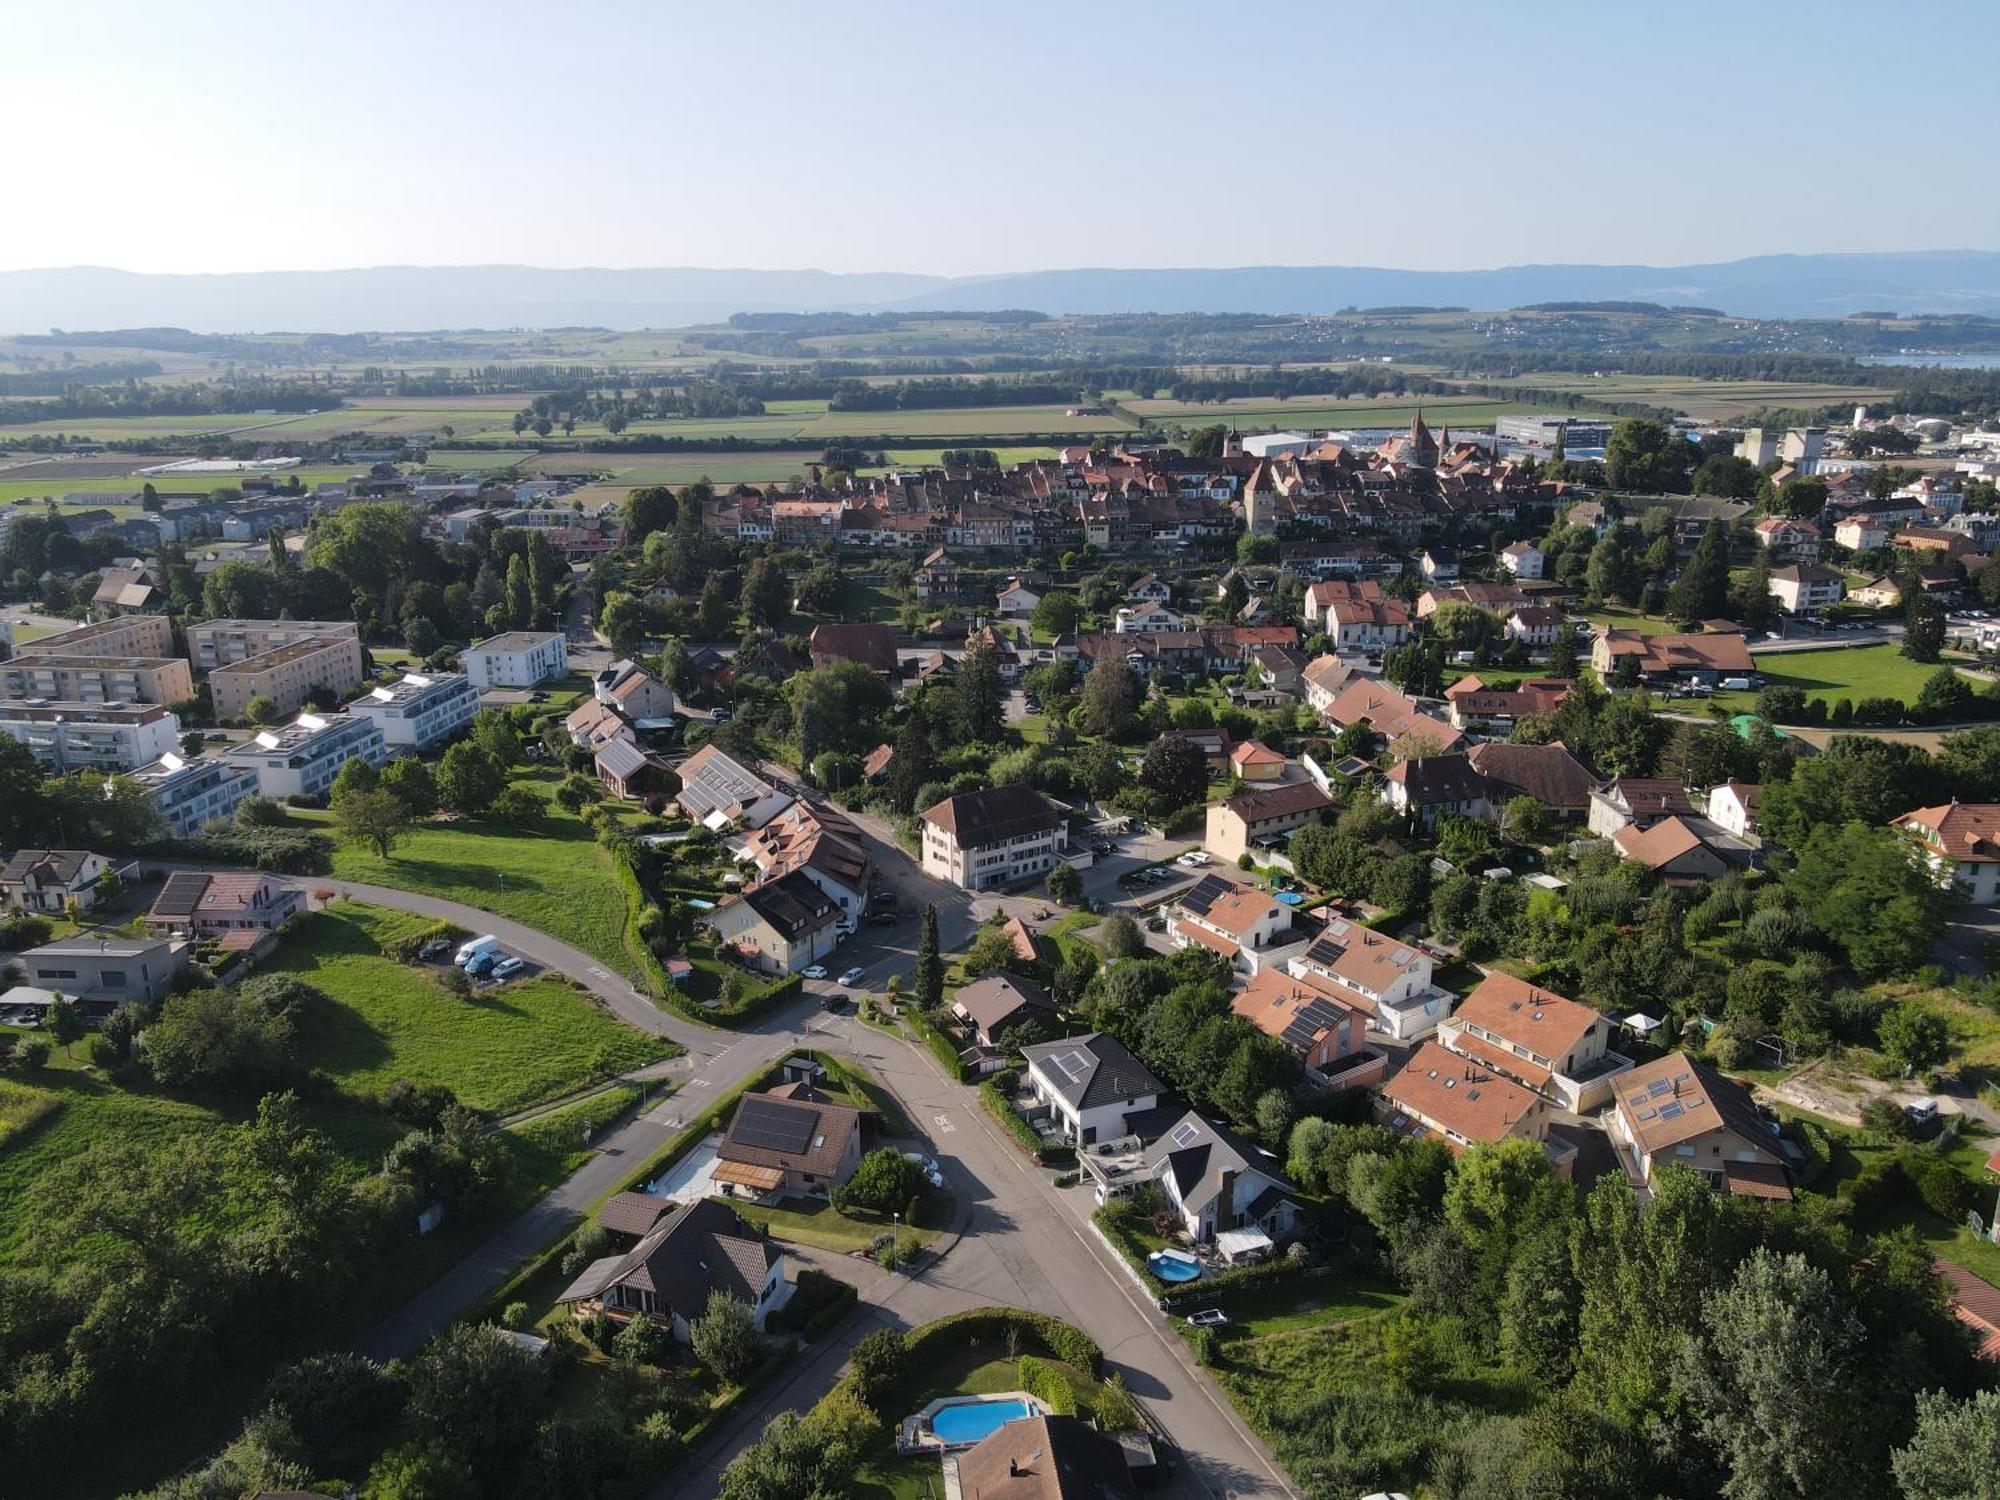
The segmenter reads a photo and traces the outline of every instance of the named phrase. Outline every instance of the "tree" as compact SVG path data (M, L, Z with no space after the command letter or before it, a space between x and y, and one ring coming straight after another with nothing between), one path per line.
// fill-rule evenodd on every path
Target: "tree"
M280 1421L302 1450L308 1468L315 1473L361 1473L382 1437L402 1413L403 1393L400 1383L382 1366L358 1353L333 1352L310 1356L277 1372L267 1389L267 1412Z
M430 764L414 757L406 757L392 763L381 772L380 789L395 798L412 820L428 818L438 810L439 794L436 777Z
M414 820L407 805L398 795L386 789L371 788L335 794L331 805L335 821L344 839L373 848L380 858L389 859L395 845L410 829Z
M864 1156L847 1183L836 1191L837 1205L844 1211L851 1206L869 1209L885 1214L900 1210L914 1198L921 1196L928 1187L928 1181L920 1164L912 1162L894 1147L881 1147Z
M57 1045L62 1047L67 1056L71 1053L74 1042L82 1038L86 1029L81 1012L76 1003L57 992L45 1010L44 1023Z
M704 641L717 641L729 636L734 629L736 610L720 578L711 575L701 590L693 629L695 638ZM684 686L677 682L673 684L678 692L692 691L692 684L691 680Z
M1796 865L1785 884L1807 916L1827 939L1844 951L1849 963L1864 980L1915 971L1928 960L1929 950L1943 930L1948 897L1910 857L1902 838L1885 828L1852 822L1839 826L1814 828L1798 853Z
M1878 1034L1884 1054L1909 1076L1941 1066L1951 1055L1951 1039L1949 1027L1944 1017L1930 1007L1906 999L1886 1011L1878 1024Z
M742 601L751 624L759 628L777 629L785 623L791 611L791 585L782 568L772 558L760 557L753 561L745 575L742 587Z
M548 1388L548 1368L493 1324L453 1324L421 1347L404 1368L408 1391L407 1420L413 1430L438 1439L477 1474L494 1478L514 1473L534 1434L534 1416Z
M1207 796L1208 768L1206 755L1193 741L1180 737L1163 737L1148 748L1137 776L1139 783L1159 797L1166 808L1177 808L1200 803Z
M251 724L262 726L272 725L282 718L282 714L273 698L268 695L260 694L253 696L245 705L245 716Z
M761 1348L755 1325L754 1314L749 1304L720 1290L711 1291L704 1316L692 1323L690 1346L697 1359L721 1380L732 1385L741 1381L756 1364Z
M920 927L920 940L915 962L914 977L914 993L920 1008L928 1012L936 1010L943 1003L944 969L939 940L936 906L927 904L922 915Z
M1108 959L1129 958L1143 952L1145 948L1144 936L1135 920L1126 913L1115 913L1106 918L1098 929L1097 944Z
M168 998L155 1022L142 1033L142 1051L155 1080L170 1088L213 1089L257 1096L287 1085L303 1075L293 1003L297 993L320 994L310 986L300 985L296 991L256 979L232 989L199 988Z
M1684 493L1688 487L1690 470L1699 450L1661 423L1643 418L1627 418L1617 425L1606 444L1605 477L1611 488L1624 492L1643 494Z
M1676 620L1692 623L1720 616L1727 609L1730 583L1727 534L1719 519L1708 523L1694 554L1669 592L1666 606L1668 614Z
M1040 598L1031 617L1032 626L1036 631L1051 637L1072 634L1076 631L1083 618L1083 605L1075 595L1051 590Z
M1051 898L1065 905L1074 904L1082 895L1082 879L1075 867L1064 861L1056 865L1049 873L1046 883Z
M1945 640L1947 623L1945 607L1937 599L1912 586L1908 591L1905 634L1900 648L1902 654L1914 661L1925 663L1938 662Z
M1567 622L1558 628L1547 658L1547 675L1560 678L1574 678L1578 676L1580 660L1579 634L1575 623Z
M1917 1395L1916 1425L1908 1443L1893 1454L1890 1462L1904 1500L1993 1500L1995 1475L2000 1472L2000 1390L1981 1390L1960 1401L1937 1389Z
M869 1333L856 1343L850 1357L849 1370L855 1384L857 1396L872 1409L899 1379L905 1367L906 1357L905 1339L901 1330L882 1328Z
M440 798L443 805L464 817L477 817L489 810L506 784L505 768L490 753L469 741L462 741L448 748L440 763L436 779Z
M1100 656L1085 679L1076 713L1078 726L1083 732L1108 738L1119 738L1130 728L1139 700L1138 683L1129 665L1107 654Z
M1235 556L1239 566L1265 565L1278 563L1281 553L1279 539L1273 534L1247 534L1238 539Z
M808 571L798 585L796 597L797 608L807 613L819 615L836 615L840 610L843 588L842 577L838 569L828 564L819 564Z
M1865 1337L1860 1323L1838 1297L1826 1273L1798 1254L1781 1256L1759 1247L1738 1267L1730 1283L1703 1306L1698 1333L1684 1345L1673 1372L1673 1386L1690 1407L1696 1430L1721 1459L1729 1475L1721 1491L1732 1500L1777 1500L1849 1492L1849 1479L1869 1467L1857 1449L1855 1412L1866 1409L1859 1361Z
M631 545L639 547L652 532L668 530L678 515L678 505L670 489L665 486L649 486L630 490L624 503L628 539Z
M954 686L957 725L966 742L973 744L990 744L1000 740L1003 726L1003 691L998 665L991 647L983 640L978 640L966 651Z

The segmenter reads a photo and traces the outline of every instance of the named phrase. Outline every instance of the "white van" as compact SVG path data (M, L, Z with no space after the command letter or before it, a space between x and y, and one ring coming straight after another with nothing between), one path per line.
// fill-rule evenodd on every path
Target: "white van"
M1724 690L1733 691L1745 691L1750 689L1752 685L1751 678L1743 676L1733 676L1721 679L1721 686Z
M489 934L468 940L458 948L454 957L454 964L462 968L482 954L495 953L500 949L501 943L497 936Z

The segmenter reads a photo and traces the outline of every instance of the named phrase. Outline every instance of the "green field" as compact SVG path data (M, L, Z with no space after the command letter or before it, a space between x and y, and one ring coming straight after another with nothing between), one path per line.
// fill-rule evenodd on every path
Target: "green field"
M1134 431L1132 424L1112 415L1067 417L1063 406L1004 406L917 410L832 412L799 428L796 435L802 438L867 437L917 437L1000 436L1035 433L1124 433Z
M1633 374L1581 375L1571 372L1529 372L1512 379L1483 379L1483 384L1563 391L1606 401L1639 402L1672 408L1700 421L1722 421L1764 407L1809 407L1870 401L1892 394L1888 389L1798 382L1724 380Z
M303 1047L319 1066L357 1092L376 1094L401 1077L441 1083L473 1106L502 1114L575 1089L607 1074L630 1070L678 1050L619 1022L567 982L549 976L516 981L464 1002L443 987L440 967L404 965L381 952L384 945L429 926L423 918L352 903L308 918L265 971L295 974L332 995L335 1005L309 1014L302 1030Z
M1536 410L1535 406L1458 396L1409 397L1345 400L1307 396L1280 401L1261 398L1208 403L1144 400L1129 402L1129 409L1151 421L1196 427L1225 422L1241 427L1287 428L1399 427L1408 425L1420 407L1427 423L1434 430L1455 425L1467 428L1491 427L1498 416Z
M618 974L631 968L623 948L627 907L606 855L586 824L550 802L544 819L526 828L494 823L432 823L410 834L385 861L371 849L343 842L337 846L333 872L340 878L416 891L493 912L556 936L594 956ZM548 799L558 778L550 771L516 776L516 782ZM326 830L329 814L294 811L294 819Z
M1937 664L1918 663L1902 655L1896 644L1874 644L1796 652L1758 655L1754 662L1765 685L1800 687L1809 699L1832 703L1842 698L1858 703L1861 699L1881 697L1914 704L1926 681L1939 669ZM1711 701L1734 713L1754 709L1756 693L1717 693Z

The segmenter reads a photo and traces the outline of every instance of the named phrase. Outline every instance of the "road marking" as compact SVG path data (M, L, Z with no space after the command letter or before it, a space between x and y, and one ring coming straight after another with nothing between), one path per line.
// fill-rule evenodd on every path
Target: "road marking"
M694 1087L707 1088L712 1087L711 1081L705 1078L696 1077L689 1080L689 1086Z
M944 1114L934 1115L934 1122L940 1132L946 1134L953 1133L957 1128L948 1115Z

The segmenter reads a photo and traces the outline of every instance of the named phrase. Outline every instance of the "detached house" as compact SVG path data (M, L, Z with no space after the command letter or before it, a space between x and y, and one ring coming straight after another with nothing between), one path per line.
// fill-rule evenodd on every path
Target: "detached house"
M1264 967L1231 1000L1232 1011L1279 1040L1301 1058L1309 1081L1320 1087L1338 1089L1379 1083L1388 1065L1384 1054L1366 1046L1365 1037L1369 1013L1358 1000L1333 982L1311 971L1297 976L1275 967Z
M1099 1032L1060 1041L1036 1044L1023 1049L1028 1081L1038 1110L1047 1109L1060 1124L1064 1139L1080 1147L1126 1136L1129 1118L1158 1108L1164 1088L1157 1078L1116 1039Z
M1610 1049L1611 1020L1598 1011L1499 971L1492 971L1464 997L1455 1013L1440 1026L1438 1040L1443 1047L1484 1064L1574 1113L1590 1112L1609 1100L1615 1077L1633 1067L1631 1059Z
M1543 579L1546 556L1534 543L1527 541L1518 541L1502 549L1499 554L1499 560L1502 566L1516 578L1529 581Z
M70 850L23 849L14 853L0 873L0 894L8 904L28 912L61 916L73 899L81 911L93 910L98 903L100 882L113 866L104 856L88 851Z
M1492 1144L1514 1136L1540 1143L1547 1139L1548 1116L1553 1108L1543 1097L1471 1058L1456 1053L1433 1041L1426 1041L1381 1091L1386 1125L1407 1139L1438 1136L1455 1154L1474 1144Z
M1497 820L1492 788L1464 753L1399 760L1386 774L1379 798L1403 815L1414 817L1423 828L1433 828L1440 816L1456 816L1490 822Z
M177 871L167 877L146 919L147 927L169 936L222 937L232 932L271 933L304 907L304 893L280 878L267 873L211 873L196 871Z
M1177 948L1199 946L1222 956L1232 967L1255 975L1265 962L1263 951L1283 944L1292 929L1292 908L1273 899L1267 892L1239 884L1218 875L1206 875L1180 897L1168 917L1167 932Z
M1632 1070L1616 1083L1616 1107L1609 1119L1610 1134L1631 1170L1650 1184L1658 1167L1674 1163L1700 1172L1714 1188L1745 1197L1787 1199L1793 1196L1774 1134L1756 1109L1747 1088L1679 1052Z
M808 1085L794 1083L769 1092L746 1094L740 1101L718 1148L713 1180L723 1194L767 1202L794 1196L826 1197L853 1175L861 1159L862 1110L821 1096Z
M1215 857L1233 862L1254 847L1280 843L1298 828L1318 821L1333 804L1332 799L1310 781L1288 783L1257 791L1246 792L1206 808L1204 846Z
M717 933L718 940L752 966L766 973L797 973L829 954L844 934L839 904L803 872L796 870L740 894L727 897L701 920Z
M2000 899L2000 804L1954 803L1917 809L1896 818L1891 826L1912 840L1918 856L1928 865L1939 884L1954 887L1973 904L1989 905Z
M594 1261L557 1299L580 1316L600 1310L620 1321L639 1315L654 1317L671 1329L677 1341L688 1342L695 1322L705 1315L710 1295L719 1290L751 1306L756 1327L765 1329L768 1317L788 1301L793 1289L789 1261L772 1240L761 1236L727 1205L711 1198L688 1203L654 1225L630 1252Z
M1459 729L1479 729L1508 733L1520 718L1553 713L1574 690L1574 681L1564 678L1528 678L1512 688L1492 688L1476 675L1470 675L1449 686L1445 692L1452 724Z
M1299 1214L1295 1188L1284 1176L1278 1159L1222 1126L1190 1111L1147 1148L1146 1163L1189 1236L1198 1243L1217 1242L1227 1258L1255 1258L1295 1232Z
M973 1027L979 1043L990 1048L1000 1046L1010 1030L1031 1022L1053 1027L1058 1018L1057 1006L1046 990L1034 981L995 970L962 987L954 997L953 1012Z
M1627 826L1643 830L1667 818L1693 816L1694 809L1684 785L1672 779L1621 777L1592 790L1588 829L1597 836L1608 837Z
M1287 964L1288 971L1296 977L1318 976L1331 982L1356 1001L1368 1015L1371 1028L1397 1040L1408 1041L1429 1034L1451 1013L1456 997L1433 984L1434 960L1429 953L1374 931L1351 919L1337 916L1329 920L1320 936Z

